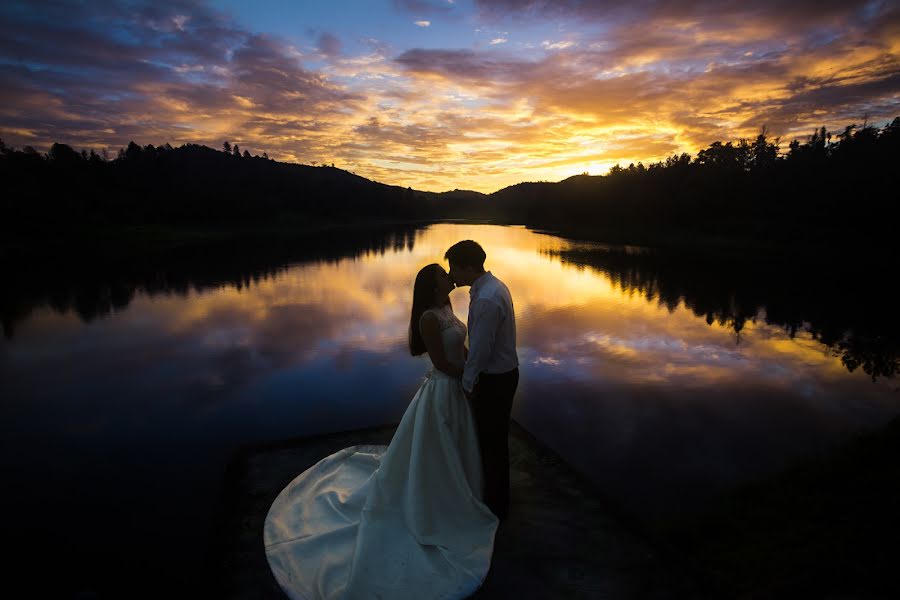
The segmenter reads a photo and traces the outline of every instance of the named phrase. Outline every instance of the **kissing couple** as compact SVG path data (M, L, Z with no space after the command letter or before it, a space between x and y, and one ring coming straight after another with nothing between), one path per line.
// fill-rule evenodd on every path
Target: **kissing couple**
M449 273L436 263L422 267L415 280L408 337L410 352L415 356L427 353L433 367L407 408L389 446L357 445L328 456L295 478L276 498L269 510L264 527L265 553L276 580L291 599L448 599L468 597L481 586L489 570L497 525L506 518L509 506L509 468L508 437L510 413L519 375L513 302L508 287L483 266L487 255L477 242L464 239L447 250ZM454 315L448 292L461 286L470 286L468 328Z

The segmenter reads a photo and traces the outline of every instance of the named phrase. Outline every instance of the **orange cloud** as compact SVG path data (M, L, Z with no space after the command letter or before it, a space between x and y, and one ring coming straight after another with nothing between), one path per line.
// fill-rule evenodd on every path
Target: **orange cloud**
M708 1L674 2L639 1L633 8L595 3L525 0L477 1L477 19L508 24L513 39L516 24L535 19L566 24L567 36L535 38L532 44L487 44L481 49L390 49L389 40L369 40L367 53L351 55L334 33L321 33L310 55L277 37L250 31L203 3L171 8L146 4L95 6L74 20L63 5L0 11L0 134L7 144L46 148L54 141L115 151L128 143L203 143L217 148L226 139L254 153L267 152L271 158L308 163L330 163L386 183L436 191L459 188L489 192L521 181L558 180L587 170L596 175L615 163L652 162L678 152L694 153L716 140L754 136L762 125L784 139L806 135L816 127L839 128L868 116L871 123L900 114L900 11L892 5L841 1L781 3L767 0L752 7ZM397 5L421 15L450 13L443 3L408 1Z

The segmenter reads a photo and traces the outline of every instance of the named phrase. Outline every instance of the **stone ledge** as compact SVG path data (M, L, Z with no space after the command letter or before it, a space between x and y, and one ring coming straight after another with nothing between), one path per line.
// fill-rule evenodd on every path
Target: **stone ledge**
M656 551L596 492L586 480L514 421L510 432L511 502L509 518L497 532L491 570L484 584L474 598L563 598L668 599L685 597L686 583L662 562ZM389 444L396 426L386 426L304 438L244 449L235 456L229 467L226 488L226 519L223 543L222 591L225 598L283 600L285 596L270 572L263 549L262 533L265 517L276 496L295 477L323 457L346 447L363 444Z

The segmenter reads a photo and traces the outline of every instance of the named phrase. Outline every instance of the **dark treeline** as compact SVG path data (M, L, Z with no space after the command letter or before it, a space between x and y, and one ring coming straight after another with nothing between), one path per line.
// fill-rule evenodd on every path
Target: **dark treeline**
M497 192L491 196L508 215L515 206L524 224L566 230L600 239L647 244L670 241L702 244L709 241L821 242L842 245L853 252L852 242L888 241L900 212L900 190L895 170L900 160L900 116L883 128L849 126L835 136L824 128L816 131L804 142L792 141L784 153L779 139L770 139L764 129L755 140L712 144L694 157L686 154L672 156L664 162L613 167L607 176L575 176L559 183L523 183Z
M900 211L900 198L895 171L900 155L900 116L883 128L849 125L836 135L821 128L804 141L794 140L785 149L763 129L755 139L712 144L694 157L687 154L674 155L662 162L615 167L605 176L578 175L558 183L522 183L488 195L458 190L437 194L373 182L338 168L281 163L250 154L226 143L222 151L191 144L178 147L129 144L115 159L56 143L45 156L28 147L13 150L0 143L0 176L3 182L2 214L9 229L53 223L158 224L201 226L276 220L286 214L333 219L432 220L447 218L485 219L567 231L596 239L644 244L762 241L768 242L823 242L855 251L854 245L888 240Z
M427 198L408 189L380 184L332 167L280 163L263 156L252 156L247 152L220 151L191 143L174 149L170 145L142 147L132 142L111 161L93 151L76 151L68 145L55 143L45 156L28 147L18 150L7 148L0 143L0 175L4 183L2 210L7 224L93 223L133 225L160 224L197 226L226 224L241 221L272 220L288 212L311 216L399 218L418 218L430 212Z

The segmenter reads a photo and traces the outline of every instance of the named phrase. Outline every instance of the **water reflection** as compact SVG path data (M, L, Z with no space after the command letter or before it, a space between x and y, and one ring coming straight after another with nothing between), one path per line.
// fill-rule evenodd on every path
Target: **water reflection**
M15 539L26 548L44 532L66 540L76 556L99 556L127 582L136 561L159 568L161 583L190 585L214 537L214 516L225 463L236 448L246 444L397 421L428 366L407 354L405 337L414 274L460 239L478 239L486 249L489 267L508 283L516 303L522 377L513 416L584 471L609 495L643 516L697 506L717 490L778 468L835 443L852 432L883 423L900 410L900 398L883 370L854 370L825 343L841 328L876 332L877 315L840 313L841 302L797 295L796 288L764 287L757 278L698 275L637 249L622 252L511 227L447 224L309 239L305 243L177 254L118 271L115 265L49 281L34 277L3 300L6 339L0 341L0 465L14 494L4 494L2 508L24 523ZM465 319L469 294L461 289L450 294L457 314ZM54 521L43 525L47 503L66 488L67 504L53 505ZM72 571L90 579L97 570L87 558L73 562ZM124 526L133 533L124 543L119 534Z
M137 294L153 296L173 294L183 296L213 288L228 286L241 290L279 276L293 265L319 262L332 263L348 258L411 250L422 227L410 225L374 226L365 229L350 228L340 231L274 240L256 239L209 243L150 254L126 257L80 253L55 258L50 264L7 265L8 288L0 300L0 319L5 337L13 338L18 323L28 318L32 311L46 306L59 313L75 313L85 322L110 315L127 307Z
M649 301L655 301L671 310L682 302L708 322L730 327L739 339L747 323L760 319L779 326L792 337L804 330L831 349L849 371L860 368L874 379L895 376L900 370L900 335L894 298L883 291L892 272L877 260L864 264L849 264L816 256L786 260L781 257L755 253L704 254L677 252L625 251L621 249L572 247L557 253L561 260L594 269L605 274L624 292L637 291Z
M803 330L830 348L850 372L860 368L874 379L894 376L900 369L900 334L891 297L876 291L886 274L867 270L871 265L836 265L816 259L803 264L752 254L722 256L653 251L641 248L557 241L551 236L526 233L522 240L560 263L589 268L602 273L612 285L610 295L635 293L672 311L682 302L697 316L732 329L739 341L746 324L760 319L779 326L792 337ZM222 243L156 255L123 263L108 257L61 265L53 269L19 268L9 274L10 290L0 299L0 317L5 337L13 338L17 325L37 309L48 308L62 314L75 313L85 323L126 309L138 293L148 296L187 295L224 287L238 291L278 277L300 264L326 263L414 251L416 240L425 231L423 226L387 226L371 229L316 235L284 242ZM500 250L499 263L515 258L513 236L501 236L494 227L490 235ZM379 311L396 305L393 297L383 299ZM318 306L334 300L326 295L310 300ZM551 286L537 285L542 294L553 294ZM601 288L588 277L593 295ZM567 302L576 304L583 295L576 293ZM567 303L557 295L550 304ZM313 277L328 275L320 270Z

